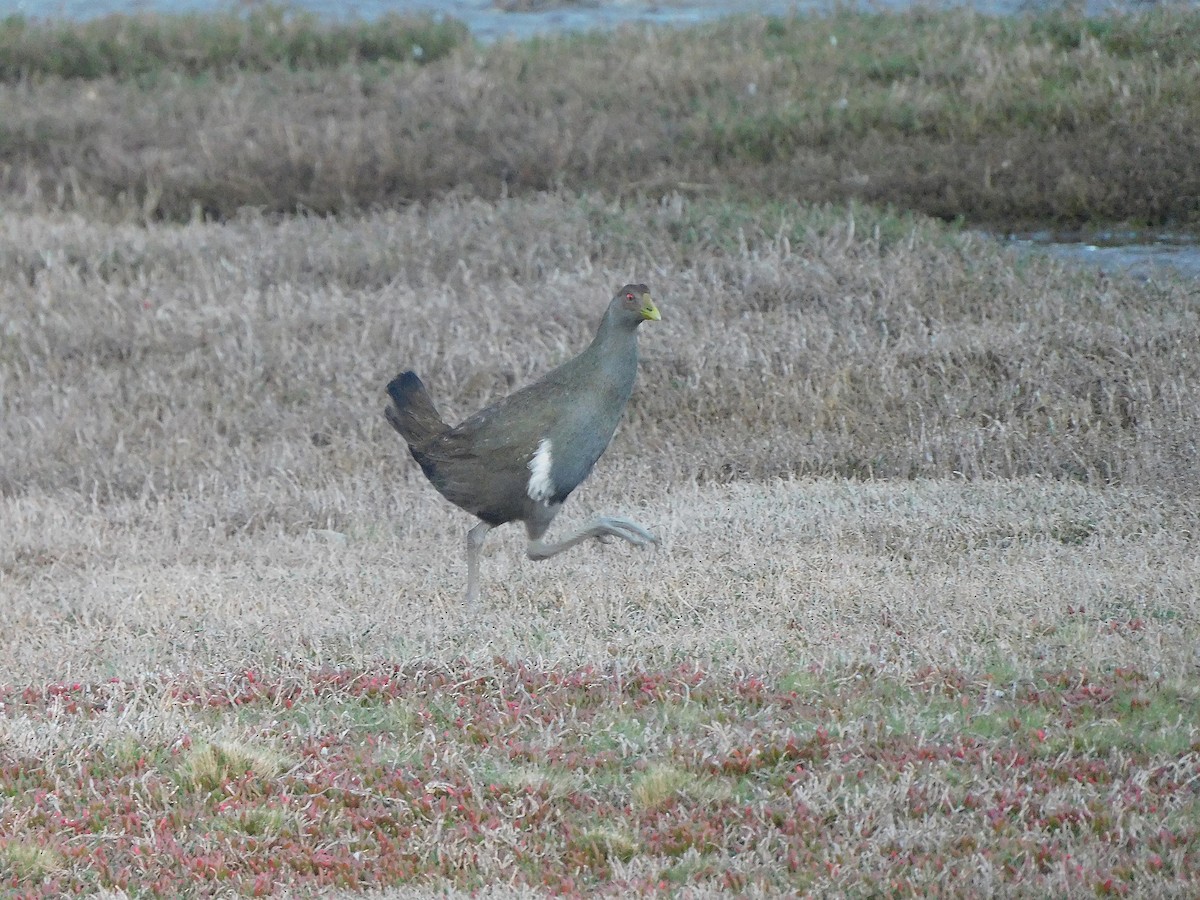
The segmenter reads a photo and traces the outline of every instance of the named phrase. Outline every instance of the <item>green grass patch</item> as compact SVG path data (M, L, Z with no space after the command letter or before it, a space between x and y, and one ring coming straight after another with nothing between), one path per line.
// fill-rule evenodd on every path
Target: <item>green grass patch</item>
M31 19L15 13L0 20L0 81L45 78L133 80L150 87L158 77L169 73L195 78L282 69L314 71L352 64L412 63L425 64L440 59L466 40L466 28L454 19L387 15L371 21L323 22L318 16L282 4L253 4L244 11L178 15L145 13L133 15L114 14L78 22Z
M1200 90L1192 66L1200 11L1162 6L1097 21L1061 10L999 18L961 10L738 18L696 28L659 31L651 42L628 30L475 46L456 22L395 17L335 24L277 6L255 7L244 14L111 17L80 23L38 23L14 16L0 23L0 82L22 83L31 94L0 117L0 162L12 168L7 189L22 197L145 218L231 217L247 206L278 212L343 212L469 193L491 196L561 189L658 197L675 190L707 196L793 197L808 203L862 201L957 221L1013 226L1194 225L1200 181ZM707 230L684 222L681 240L705 241ZM65 91L61 79L92 81L95 88Z

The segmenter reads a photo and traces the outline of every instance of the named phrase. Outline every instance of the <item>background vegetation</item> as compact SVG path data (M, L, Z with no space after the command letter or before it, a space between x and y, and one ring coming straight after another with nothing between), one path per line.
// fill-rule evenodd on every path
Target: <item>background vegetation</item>
M107 18L86 25L42 24L12 17L0 26L0 188L12 195L182 222L197 214L220 219L247 205L269 211L335 212L397 206L463 191L486 198L563 188L621 194L678 190L710 196L786 196L810 202L864 200L1000 228L1131 224L1193 227L1200 218L1200 13L1186 6L1157 5L1143 13L1093 21L1062 10L1034 17L994 18L967 11L740 19L701 29L585 35L479 47L454 23L398 19L335 26L268 6L246 16Z
M1007 21L960 13L741 21L692 32L627 33L478 48L448 25L444 57L419 23L385 22L398 58L366 62L368 26L328 27L266 11L246 19L114 20L71 28L9 21L8 42L44 42L1 88L0 424L0 891L15 897L424 894L955 895L1179 897L1200 893L1200 449L1200 311L1195 280L1071 268L902 207L863 202L883 183L905 185L921 210L955 184L962 206L939 214L992 224L1035 214L1068 222L1066 192L1032 190L1013 170L1039 154L1112 197L1111 207L1083 198L1089 221L1136 218L1155 195L1185 222L1193 160L1154 130L1189 103L1191 13L1160 10L1096 23L1057 14ZM633 279L649 282L665 318L642 328L639 385L615 442L562 517L631 513L663 538L652 553L589 545L541 566L522 558L519 529L494 534L484 555L482 608L463 609L465 516L435 495L381 416L384 383L402 367L417 368L450 418L462 417L579 350L615 286ZM241 35L211 68L188 69L181 38L151 66L97 50L106 34L180 34ZM67 76L47 47L80 34L107 74ZM1035 149L985 180L962 174L996 147ZM1176 170L1121 163L1179 152Z

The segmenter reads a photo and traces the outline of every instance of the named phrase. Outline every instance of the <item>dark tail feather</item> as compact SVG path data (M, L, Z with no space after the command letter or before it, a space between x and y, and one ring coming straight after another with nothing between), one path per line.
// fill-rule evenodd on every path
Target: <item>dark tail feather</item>
M393 402L392 406L385 409L385 415L389 422L412 448L420 447L433 438L447 430L449 426L443 421L419 377L413 371L405 371L387 385L387 390Z

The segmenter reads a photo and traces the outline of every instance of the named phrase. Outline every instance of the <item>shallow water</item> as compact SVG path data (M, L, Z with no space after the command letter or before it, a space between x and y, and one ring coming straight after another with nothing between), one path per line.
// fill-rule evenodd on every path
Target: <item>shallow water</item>
M503 0L348 0L288 0L288 5L314 12L326 19L358 18L368 20L390 13L405 14L428 13L448 16L465 22L473 35L484 42L507 38L527 38L538 34L613 28L626 23L691 25L741 12L757 11L781 15L796 7L816 8L816 3L771 2L753 3L735 0L688 0L684 2L647 2L643 0L577 0L556 4L542 4L550 8L529 12L505 12ZM213 11L230 8L231 3L208 0L0 0L0 13L15 11L37 17L89 18L111 12L157 11L162 12ZM520 5L515 0L506 5Z
M501 7L520 3L497 0L288 0L288 5L308 10L330 19L354 17L370 20L386 13L438 13L462 20L477 38L487 41L503 38L527 38L536 34L613 28L624 24L691 25L739 13L786 14L790 12L815 12L855 5L841 0L566 0L556 3L527 2L531 6L552 7L530 12L505 12ZM0 15L18 13L37 18L90 18L114 12L160 11L164 12L215 11L241 5L219 0L0 0ZM1051 0L959 0L943 6L969 6L992 13L1011 14L1058 4ZM1091 15L1140 6L1137 0L1084 0L1083 7ZM898 9L914 5L913 0L864 0L858 5L873 9Z
M1124 272L1147 279L1166 270L1200 280L1200 240L1193 236L1170 232L1147 232L1111 231L1092 234L1064 233L1041 231L1007 237L1016 245L1031 252L1045 252L1108 272Z

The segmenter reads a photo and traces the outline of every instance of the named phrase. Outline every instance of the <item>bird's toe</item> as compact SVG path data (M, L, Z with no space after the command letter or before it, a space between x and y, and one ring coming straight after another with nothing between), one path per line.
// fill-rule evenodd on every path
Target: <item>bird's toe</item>
M613 522L613 533L635 546L642 547L651 543L658 543L658 539L648 531L635 523L627 521Z
M659 546L660 542L659 539L653 535L647 534L634 544L641 549L651 545Z

